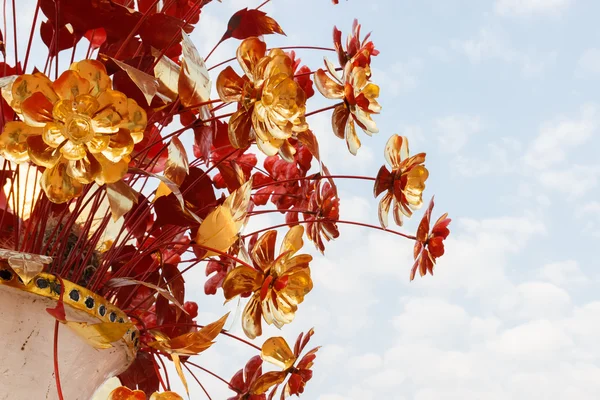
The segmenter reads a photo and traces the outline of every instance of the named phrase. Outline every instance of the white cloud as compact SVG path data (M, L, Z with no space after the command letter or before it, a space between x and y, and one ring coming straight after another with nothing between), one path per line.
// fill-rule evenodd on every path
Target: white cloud
M589 278L583 274L576 260L568 260L566 261L558 262L547 264L540 268L538 272L538 277L541 279L546 280L555 284L563 286L584 284L590 282Z
M455 39L451 41L451 48L467 57L472 64L479 64L485 61L502 61L503 63L516 65L520 67L521 73L525 78L537 78L542 77L547 67L555 63L557 56L557 52L540 53L530 50L521 50L515 49L505 33L500 30L485 27L480 29L476 37L468 39L460 40Z
M571 0L496 0L494 10L497 14L505 16L505 15L528 16L537 14L556 15L566 9L572 2Z
M386 93L394 97L413 90L418 86L419 82L418 74L422 67L422 61L417 58L413 58L406 61L397 62L384 71L373 68L373 74L378 84L381 87L386 89Z
M383 362L381 356L375 353L366 353L361 355L350 358L348 362L348 368L355 370L369 370L376 369L381 367Z
M597 106L593 104L582 106L578 117L559 117L545 123L541 126L539 134L530 146L524 157L526 164L536 169L545 169L552 165L560 163L565 161L567 154L567 150L581 145L587 142L598 128L600 118L600 114Z
M499 304L499 306L504 314L508 313L512 316L522 319L527 319L542 318L555 319L564 316L570 308L571 302L569 294L563 289L551 283L533 281L520 284L512 291L506 294Z
M463 148L468 141L469 137L482 131L483 125L479 116L461 115L450 115L436 120L435 125L436 130L439 132L438 139L441 151L453 153L457 152Z
M539 180L541 184L547 188L555 190L567 196L570 200L580 198L591 191L597 186L600 175L600 165L589 166L583 165L571 165L561 169L543 171L539 176Z
M522 148L521 143L513 138L500 138L499 142L493 142L486 145L486 149L482 149L476 157L468 155L458 154L453 162L456 172L461 175L467 177L477 177L491 174L500 175L515 172L519 167L515 162Z
M476 38L464 40L453 40L451 43L452 48L466 55L470 62L477 64L487 59L498 59L507 62L512 62L516 57L516 53L507 42L502 35L487 28L482 28L478 33Z
M578 61L577 68L577 75L581 77L590 76L596 76L600 75L600 48L589 48L582 54Z

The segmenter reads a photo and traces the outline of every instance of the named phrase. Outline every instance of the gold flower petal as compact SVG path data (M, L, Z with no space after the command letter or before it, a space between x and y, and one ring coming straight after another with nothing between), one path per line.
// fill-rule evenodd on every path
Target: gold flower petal
M230 271L225 278L222 285L225 299L229 300L238 295L249 292L253 292L259 289L263 280L263 275L258 270L245 266L239 266Z
M108 147L111 140L111 136L107 135L95 135L90 141L86 143L87 148L90 153L95 154L105 151Z
M57 80L53 82L52 87L61 100L73 100L78 96L84 94L88 94L90 90L90 82L80 76L78 72L72 70L68 70L63 72Z
M28 153L29 157L34 164L48 168L52 168L57 164L61 157L61 153L59 149L49 145L43 139L42 135L35 135L37 136L32 136L27 139Z
M217 79L216 86L219 98L225 102L232 102L241 101L245 81L247 80L237 74L232 67L228 66L219 75Z
M101 166L93 156L88 156L87 153L84 157L78 160L71 160L66 163L67 167L65 172L74 179L83 184L87 184L92 183L101 171Z
M53 119L64 123L73 112L73 102L69 100L60 100L55 103L53 107L52 112Z
M127 118L129 108L127 98L123 93L109 89L109 90L100 93L97 98L99 105L99 111L92 117L92 127L96 133L113 133L118 131L119 127L124 118Z
M39 92L36 92L22 102L21 106L24 122L31 126L38 127L43 127L47 122L52 121L52 112L53 106L43 94Z
M279 254L288 253L292 255L302 248L304 243L302 237L304 233L304 227L301 225L296 225L288 230L283 240Z
M252 110L247 111L241 108L230 117L228 129L229 139L234 148L243 148L248 147L252 139L251 136L252 120L251 116L252 114Z
M315 85L320 93L325 97L329 99L340 99L344 98L344 87L340 84L332 79L326 74L324 70L318 69L314 75L314 79Z
M372 119L369 113L364 111L360 108L356 106L352 113L356 121L360 125L364 132L370 135L379 131L376 124Z
M102 185L106 183L113 183L118 181L123 178L127 172L129 167L129 158L127 157L122 158L119 162L114 163L107 159L102 153L96 154L90 156L93 157L97 160L101 167L101 172L96 176L95 180L98 185Z
M295 363L296 359L294 354L283 337L273 337L266 340L263 344L261 350L261 358L265 361L269 362L279 367L283 370L290 368Z
M134 143L132 137L127 129L121 129L115 134L110 136L110 141L108 146L102 153L107 159L113 162L119 162L123 156L129 155L132 151L134 147Z
M274 155L278 153L280 148L284 141L280 139L274 139L267 141L262 140L257 138L256 141L257 146L261 152L268 156Z
M262 334L261 319L262 315L262 311L260 299L260 293L258 292L251 297L246 306L242 314L242 327L244 332L249 339L254 339Z
M388 225L389 211L393 197L393 195L391 192L387 192L381 199L378 206L378 215L380 223L383 228L387 228Z
M87 94L76 96L74 104L74 108L77 113L85 115L91 118L97 112L100 106L99 102L97 100L94 96Z
M294 156L296 152L295 146L291 145L289 141L285 140L279 149L279 154L282 159L290 163L294 163Z
M58 163L55 167L46 169L42 175L41 184L42 188L52 203L64 203L81 194L84 186L76 180L70 177L66 172L66 163Z
M384 152L384 156L388 164L394 169L398 169L401 162L408 158L409 152L408 140L406 137L395 134L389 138L386 144Z
M350 113L348 109L345 104L340 104L334 108L332 116L332 126L334 134L340 139L344 139L346 127Z
M373 113L378 113L381 111L381 107L375 99L379 97L380 88L377 84L369 83L362 89L361 94L364 95L369 101L369 105L368 110Z
M34 93L39 92L43 94L48 99L50 103L54 104L59 98L52 88L52 82L43 74L38 72L31 75L27 74L19 76L14 82L12 86L12 93L13 101L11 106L17 113L21 112L21 103Z
M252 82L259 78L253 74L254 70L258 63L266 54L266 44L255 36L242 41L238 48L236 53L237 59L245 73L249 77Z
M293 69L292 60L280 49L272 49L268 55L271 59L267 65L264 72L264 76L268 76L270 77L282 74L289 77L293 76Z
M409 217L412 215L412 211L407 207L403 206L401 202L394 200L393 205L393 217L395 222L398 226L402 226L403 224L403 214Z
M22 163L29 160L28 149L26 138L41 134L41 128L36 128L29 126L23 122L17 121L7 122L2 133L0 136L0 152L7 160L18 163Z
M271 266L271 265L275 259L275 247L277 235L277 230L271 230L259 237L252 250L250 255L255 264L259 267L266 272Z
M111 81L107 74L105 66L100 62L96 60L89 60L89 59L73 63L70 67L70 69L78 72L80 76L89 81L90 85L89 94L95 96L111 87Z
M145 111L139 106L135 100L131 99L127 99L127 118L123 120L119 126L122 128L126 128L130 131L130 135L134 141L134 143L139 143L143 138L143 134L147 124L147 115Z
M86 149L85 145L75 143L68 139L60 149L60 151L64 157L68 160L78 160L86 156Z
M63 129L63 125L59 123L51 122L47 123L43 129L42 136L43 141L49 146L54 148L58 148L61 144L67 140L63 133L62 134Z
M356 155L359 148L361 147L361 143L356 132L354 121L351 118L346 125L345 134L346 142L349 150L351 154Z

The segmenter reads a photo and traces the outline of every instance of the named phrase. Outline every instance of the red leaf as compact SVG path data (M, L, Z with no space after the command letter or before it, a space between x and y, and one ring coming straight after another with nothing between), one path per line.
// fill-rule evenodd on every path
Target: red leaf
M99 28L93 29L87 31L83 36L90 41L92 49L97 49L101 47L105 43L107 39L107 34L105 28Z
M191 167L188 174L180 187L180 189L183 194L184 199L189 208L201 218L205 218L217 204L216 198L212 181L209 175L207 174L201 169L197 167Z
M144 150L139 157L135 158L132 162L136 166L148 170L153 173L160 172L164 170L165 163L168 157L168 151L162 140L159 129L154 125L149 125L144 132L144 137L142 141L135 145L133 154L136 155L143 150ZM146 149L149 145L150 147Z
M209 125L204 125L193 128L194 134L194 144L193 148L194 156L202 159L207 162L209 161L211 154L211 147L212 147L215 130L216 127L214 123Z
M60 51L71 48L80 40L81 36L76 34L66 26L62 26L59 30L58 35L58 51ZM53 23L48 21L41 22L40 30L40 34L45 45L49 48L50 56L52 57L56 55L56 44L52 42L55 35L55 27Z
M193 27L178 18L162 13L156 13L146 19L140 28L138 33L144 43L161 50L179 43L182 37L182 29L187 33L191 33Z
M138 196L138 201L129 212L125 214L124 223L127 229L131 232L133 236L139 240L141 240L146 233L146 232L150 230L154 221L153 214L150 212L151 208L151 204L144 195L140 193Z
M276 21L268 16L260 10L244 8L233 14L229 21L227 30L221 39L223 41L230 38L234 38L242 40L250 37L276 33L285 35L282 29Z
M80 0L60 0L60 25L70 23L73 27L75 33L82 35L89 30L97 28L105 28L108 42L112 42L125 39L141 17L141 13L129 9L110 0L88 0L84 1ZM50 21L54 22L56 15L57 0L40 0L40 6L43 12Z
M146 393L152 393L159 390L159 380L154 365L155 361L150 353L142 352L138 352L137 357L128 369L118 377L122 384L134 390L137 389L144 391Z

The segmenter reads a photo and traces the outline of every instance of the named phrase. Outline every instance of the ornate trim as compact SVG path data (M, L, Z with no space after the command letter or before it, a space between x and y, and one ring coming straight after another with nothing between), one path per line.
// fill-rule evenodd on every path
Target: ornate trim
M130 320L126 314L103 297L94 293L87 289L62 278L65 289L63 300L64 304L98 318L102 322L123 323ZM6 259L0 260L0 285L4 285L37 295L52 299L58 301L61 293L61 284L59 279L55 275L41 272L36 275L26 284L13 270ZM122 339L130 350L134 356L139 347L139 331L134 325L125 334Z

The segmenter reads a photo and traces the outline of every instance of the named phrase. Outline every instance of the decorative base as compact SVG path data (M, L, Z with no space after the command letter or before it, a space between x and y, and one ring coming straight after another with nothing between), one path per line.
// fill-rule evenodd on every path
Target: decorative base
M40 287L32 288L38 278L34 278L32 282L26 286L19 282L14 275L9 282L5 272L0 279L0 400L27 400L58 399L54 374L54 337L55 319L46 312L46 308L56 307L55 293L34 293ZM124 371L134 359L137 330L133 329L122 339L113 343L114 347L107 349L97 349L89 345L86 341L64 325L60 323L58 347L59 370L62 390L65 400L90 400L97 389L108 379ZM92 323L107 322L112 311L116 320L123 318L124 314L101 297L95 295L90 296L88 291L64 280L67 291L65 297L66 320ZM82 307L78 307L71 299L67 300L67 296L74 287L88 295L81 294ZM93 310L85 310L85 300L93 298L96 304ZM97 310L102 305L107 308L106 316L102 319ZM41 274L43 279L52 286L51 275ZM98 303L104 301L105 305Z

